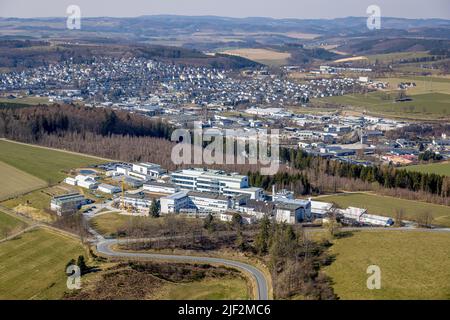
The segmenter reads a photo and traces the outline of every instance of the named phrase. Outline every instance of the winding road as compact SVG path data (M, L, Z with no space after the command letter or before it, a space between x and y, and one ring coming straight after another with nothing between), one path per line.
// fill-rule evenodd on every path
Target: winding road
M248 273L254 278L257 288L257 293L256 300L269 300L268 288L269 288L266 277L262 271L251 265L238 261L219 258L200 256L176 255L157 254L128 252L116 251L111 248L114 245L131 242L127 240L107 239L109 240L99 240L97 243L97 251L102 254L108 256L113 257L134 258L178 261L182 261L194 263L205 263L218 264L235 268Z

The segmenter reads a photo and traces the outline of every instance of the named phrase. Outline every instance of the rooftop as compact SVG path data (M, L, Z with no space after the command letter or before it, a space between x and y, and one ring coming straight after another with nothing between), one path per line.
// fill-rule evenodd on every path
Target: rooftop
M229 198L229 197L219 194L208 192L190 191L188 192L188 196L205 198L219 200L227 201Z

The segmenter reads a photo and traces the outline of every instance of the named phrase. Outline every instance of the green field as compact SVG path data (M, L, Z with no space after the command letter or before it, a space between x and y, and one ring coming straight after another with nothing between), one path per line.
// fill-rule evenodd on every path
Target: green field
M83 248L79 242L70 238L46 230L41 229L28 232L15 239L0 243L0 299L57 299L61 298L66 288L67 277L65 273L65 267L69 260L85 253Z
M418 119L437 119L450 117L450 94L436 93L418 94L412 96L413 101L401 102L395 102L396 93L372 92L366 95L360 94L329 97L313 100L320 105L324 103L331 103L353 107L355 111L364 112L368 112L390 116L395 116Z
M167 217L154 218L148 217L143 217L123 215L117 213L111 212L113 213L106 213L95 217L90 220L90 225L98 232L103 235L108 236L115 235L120 229L124 229L127 225L131 223L135 224L141 222L145 223L146 227L155 229L160 230L167 227L168 221ZM194 219L190 218L180 217L172 217L177 223L186 225L190 225L193 227L197 226L202 225L201 220Z
M239 278L234 278L226 277L228 278L212 279L207 279L199 281L186 283L168 284L163 287L161 291L162 293L154 298L161 300L245 300L250 299L246 280Z
M450 117L450 78L416 76L418 77L396 77L377 79L389 83L391 88L387 91L381 91L371 92L367 94L352 94L341 96L327 97L313 100L319 106L326 103L336 104L351 107L356 111L416 119L437 119ZM414 82L417 86L407 89L406 94L412 98L412 101L398 102L395 101L398 95L397 85L401 82Z
M47 182L54 183L61 181L65 178L67 171L74 168L85 167L89 165L101 163L102 161L97 158L60 151L53 150L1 140L0 143L0 160L6 163Z
M384 82L388 82L391 90L395 90L398 88L398 84L402 82L414 82L416 85L416 87L412 87L407 89L407 94L412 96L420 94L437 93L450 94L450 78L442 78L430 76L430 77L419 76L415 77L396 77L376 79Z
M415 201L408 200L385 196L366 194L351 193L334 196L326 196L317 198L318 201L333 202L343 208L346 208L350 206L363 208L367 209L369 213L374 214L392 217L395 218L396 214L396 210L403 209L405 215L404 219L409 219L414 220L423 213L429 212L433 215L434 219L433 223L445 226L450 227L450 207Z
M101 234L108 236L115 234L119 229L125 227L129 223L134 220L139 219L146 219L142 217L132 217L134 216L121 215L117 213L105 213L91 219L90 224L95 230Z
M385 231L369 232L354 232L352 236L334 240L334 244L330 249L330 253L335 255L336 259L330 266L325 268L325 272L332 278L336 294L342 299L450 299L450 233L437 233L410 231ZM369 265L376 265L380 267L381 273L381 289L368 290L366 283L369 276L366 272Z
M46 186L46 182L30 174L23 171L19 170L12 166L0 161L0 181L2 182L0 185L0 200L13 196L28 192L37 189L41 188Z
M418 165L411 166L405 167L406 170L415 171L425 173L432 173L440 175L450 176L450 162L445 162L447 163L437 163Z
M7 214L0 211L0 239L5 238L8 236L13 234L21 230L26 227L26 223Z

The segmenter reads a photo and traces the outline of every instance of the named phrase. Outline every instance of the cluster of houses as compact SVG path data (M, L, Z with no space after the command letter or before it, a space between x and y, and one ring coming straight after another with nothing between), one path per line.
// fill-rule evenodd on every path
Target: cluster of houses
M247 103L278 105L299 105L308 102L310 98L340 95L354 91L354 87L359 85L359 79L343 78L312 80L305 83L299 83L272 74L265 69L253 71L246 76L236 75L233 71L207 67L184 66L132 57L125 58L93 57L92 61L77 64L72 58L64 62L15 72L0 74L0 91L8 92L22 90L48 98L52 101L83 101L87 103L105 103L105 105L131 104L139 109L151 110L155 107L165 108L171 105L179 106L184 104L233 106L238 104Z
M277 193L274 186L270 196L261 188L249 186L248 176L217 170L198 168L184 169L172 172L168 172L158 165L150 163L129 164L125 163L110 163L98 166L103 170L103 176L120 178L123 184L127 178L141 182L137 188L130 188L125 192L123 187L109 185L99 182L102 178L98 175L78 175L73 178L69 177L64 180L66 184L110 194L119 193L112 198L112 204L125 214L140 215L149 215L152 205L155 201L159 202L161 215L174 214L185 215L191 217L203 218L211 214L223 221L231 221L236 213L241 216L243 223L253 224L265 216L269 216L276 221L291 224L310 222L316 219L326 219L333 209L332 204L306 199L295 199L293 192L282 190ZM343 218L354 223L366 225L388 226L393 223L391 219L378 216L368 215L365 209L349 208L337 211ZM60 215L66 215L77 211L87 202L86 198L78 193L72 193L67 195L54 197L51 202L51 209L55 211Z

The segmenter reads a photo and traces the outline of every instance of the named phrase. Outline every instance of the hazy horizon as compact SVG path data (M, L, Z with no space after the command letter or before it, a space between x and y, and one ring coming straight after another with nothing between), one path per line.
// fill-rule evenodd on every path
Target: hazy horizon
M87 16L83 15L84 18L92 19L99 18L115 18L119 19L126 18L154 17L161 16L186 17L200 17L198 18L207 17L225 18L238 19L256 19L260 18L264 19L285 20L330 20L350 18L362 18L366 20L367 16L346 16L331 18L279 18L267 16L250 16L236 17L230 16L212 15L195 15L173 14L169 13L165 14L145 14L133 16ZM26 17L4 16L0 16L0 18L9 19L50 19L61 18L65 20L66 16L46 16ZM412 18L393 16L385 16L384 18L402 19L409 20L450 20L450 18L437 18L433 17L429 18Z
M396 1L382 0L342 0L338 3L330 0L315 0L311 1L291 0L264 1L258 0L231 0L220 2L209 0L129 0L125 1L113 0L108 1L102 0L97 1L87 0L42 0L38 2L26 0L1 0L0 7L0 17L7 18L51 18L67 16L66 9L69 5L77 5L81 8L82 16L87 17L113 17L122 18L157 15L202 16L215 16L235 18L245 18L262 17L280 19L330 19L350 17L367 17L366 10L369 5L375 4L380 7L382 16L389 17L415 19L450 19L450 13L448 0L400 0Z

